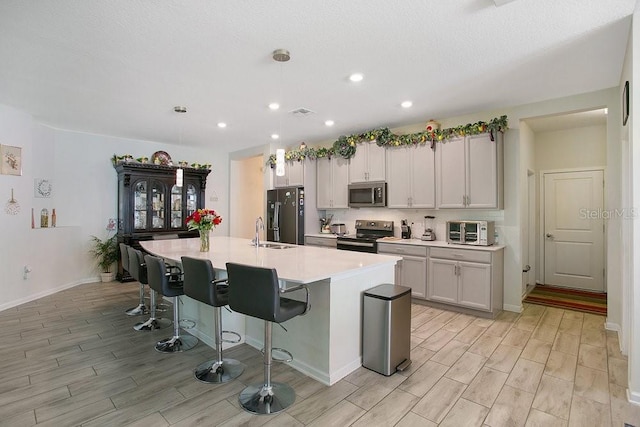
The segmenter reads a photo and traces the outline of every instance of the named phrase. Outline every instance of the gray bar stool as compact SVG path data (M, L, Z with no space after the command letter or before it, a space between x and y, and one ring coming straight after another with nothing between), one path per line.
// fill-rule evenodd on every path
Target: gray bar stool
M309 308L309 297L307 288L303 286L290 287L285 292L301 289L305 290L307 294L305 302L279 297L282 292L279 286L278 274L274 269L231 263L226 264L229 286L229 303L232 310L250 316L265 320L264 341L264 383L249 385L239 394L239 402L245 410L254 414L274 414L282 411L294 403L295 399L295 391L289 385L271 381L272 349L272 329L273 323L282 323L296 316L305 314ZM291 355L284 349L275 349L281 352ZM292 361L291 357L285 361Z
M146 255L144 258L146 264L149 283L150 287L166 297L173 298L174 334L172 337L164 339L156 343L155 349L160 352L167 353L172 353L190 350L197 345L198 339L188 334L180 335L179 312L179 296L184 295L183 285L182 281L173 280L176 274L168 272L167 267L162 259L151 255Z
M222 307L229 304L228 287L226 279L215 280L215 273L211 260L186 257L182 257L182 265L184 277L183 282L185 295L196 300L213 307L214 311L214 326L216 353L216 359L205 362L195 368L194 373L195 378L205 383L222 383L230 381L241 375L244 370L244 365L235 359L223 358L222 353L222 342L237 343L241 340L240 335L234 332L222 330ZM223 339L223 333L233 334L237 336L236 340Z
M165 328L171 325L171 320L156 317L157 304L156 303L156 292L150 287L150 316L148 320L136 324L133 328L138 331L153 331L153 330ZM147 273L147 268L141 251L128 246L129 262L129 271L133 278L140 282L141 286L148 284Z
M144 284L140 282L139 285L140 290L139 303L136 307L131 308L125 311L126 314L132 316L148 314L149 312L145 304L144 293ZM123 243L119 243L120 254L122 263L123 269L133 276L131 273L129 263L129 255L128 250L129 246Z

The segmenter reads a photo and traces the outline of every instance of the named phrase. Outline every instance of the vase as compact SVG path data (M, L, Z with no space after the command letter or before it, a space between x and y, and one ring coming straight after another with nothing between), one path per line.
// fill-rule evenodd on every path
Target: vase
M210 248L210 230L199 230L200 242L200 252L208 252Z

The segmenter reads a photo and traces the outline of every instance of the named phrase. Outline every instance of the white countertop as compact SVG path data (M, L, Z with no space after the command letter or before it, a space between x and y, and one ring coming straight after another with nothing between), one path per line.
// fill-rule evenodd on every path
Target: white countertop
M455 249L473 250L494 252L499 251L505 248L505 245L480 246L472 245L449 244L445 241L425 241L413 238L409 239L403 239L396 237L392 237L390 238L384 238L376 240L379 243L400 244L407 245L420 246L437 247Z
M199 238L140 241L141 246L148 252L163 258L178 261L183 256L211 259L215 269L226 270L226 262L231 262L272 268L276 268L280 279L290 282L304 284L355 273L368 268L385 264L394 265L403 258L395 256L365 253L349 251L332 252L323 248L308 246L284 245L292 247L288 249L258 248L250 244L250 240L223 236L210 236L210 252L199 252Z

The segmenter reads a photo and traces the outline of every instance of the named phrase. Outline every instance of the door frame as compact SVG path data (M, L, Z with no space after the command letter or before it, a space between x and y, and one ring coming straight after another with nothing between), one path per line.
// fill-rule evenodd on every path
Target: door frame
M545 219L545 187L544 183L546 174L551 174L577 172L581 172L602 171L604 183L606 188L606 166L594 166L592 167L569 168L542 170L539 171L539 194L540 192L539 206L540 228L536 239L539 246L539 251L540 261L539 270L541 273L540 280L544 282L546 269L545 260L545 250L544 237L546 228ZM607 276L606 272L608 267L606 255L607 251L607 221L603 221L604 226L603 235L603 264L605 271L603 279L603 290L606 294L608 288L607 283ZM606 191L603 194L603 210L606 205Z

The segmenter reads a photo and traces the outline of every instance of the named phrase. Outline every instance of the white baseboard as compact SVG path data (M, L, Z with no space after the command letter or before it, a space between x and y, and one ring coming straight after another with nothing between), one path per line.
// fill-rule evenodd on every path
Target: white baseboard
M627 399L630 403L635 405L640 406L640 393L638 392L633 392L627 388Z
M512 312L521 313L523 309L521 305L503 304L503 310Z
M61 285L54 288L48 289L35 294L29 295L25 297L5 303L0 305L0 311L6 310L53 294L68 289L84 284L91 283L100 282L100 277L90 277L73 282Z
M616 332L619 334L621 330L621 329L620 325L616 323L610 322L607 320L606 320L604 325L606 330L608 330Z

